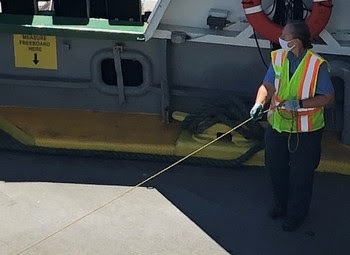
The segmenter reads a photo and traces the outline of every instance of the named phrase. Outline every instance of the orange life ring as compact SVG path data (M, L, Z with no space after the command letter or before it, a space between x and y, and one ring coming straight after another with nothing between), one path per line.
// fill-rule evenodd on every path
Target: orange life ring
M270 20L263 10L261 4L261 0L243 0L242 2L245 13L248 21L251 25L260 35L274 43L278 43L278 40L282 33L283 27L277 24ZM310 16L304 22L309 26L312 38L317 37L327 24L330 18L332 11L332 0L313 0L312 9Z

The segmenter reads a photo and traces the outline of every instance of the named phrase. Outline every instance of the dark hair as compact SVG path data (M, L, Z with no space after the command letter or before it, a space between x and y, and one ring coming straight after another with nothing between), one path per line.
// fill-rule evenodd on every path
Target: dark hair
M290 29L291 33L292 34L294 39L299 39L302 41L304 49L310 49L313 47L311 41L311 36L309 28L307 24L303 21L294 21L287 24Z

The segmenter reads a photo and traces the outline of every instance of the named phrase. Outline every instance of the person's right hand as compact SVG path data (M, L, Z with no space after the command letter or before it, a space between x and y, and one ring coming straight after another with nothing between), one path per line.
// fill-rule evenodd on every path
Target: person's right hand
M252 108L250 112L250 116L256 121L262 118L263 114L263 105L259 103L255 103L255 104Z

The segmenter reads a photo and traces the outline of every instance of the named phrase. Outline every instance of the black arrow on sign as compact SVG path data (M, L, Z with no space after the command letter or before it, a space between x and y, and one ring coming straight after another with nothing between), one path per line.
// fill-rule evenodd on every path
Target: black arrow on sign
M34 56L34 60L33 61L36 66L39 62L37 53L35 53Z

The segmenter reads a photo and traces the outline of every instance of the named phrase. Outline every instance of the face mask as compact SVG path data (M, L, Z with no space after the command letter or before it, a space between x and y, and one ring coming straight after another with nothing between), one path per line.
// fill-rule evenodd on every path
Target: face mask
M296 46L294 45L291 47L288 46L288 43L291 41L286 41L280 38L279 39L279 43L282 49L286 51L289 51L291 50Z

